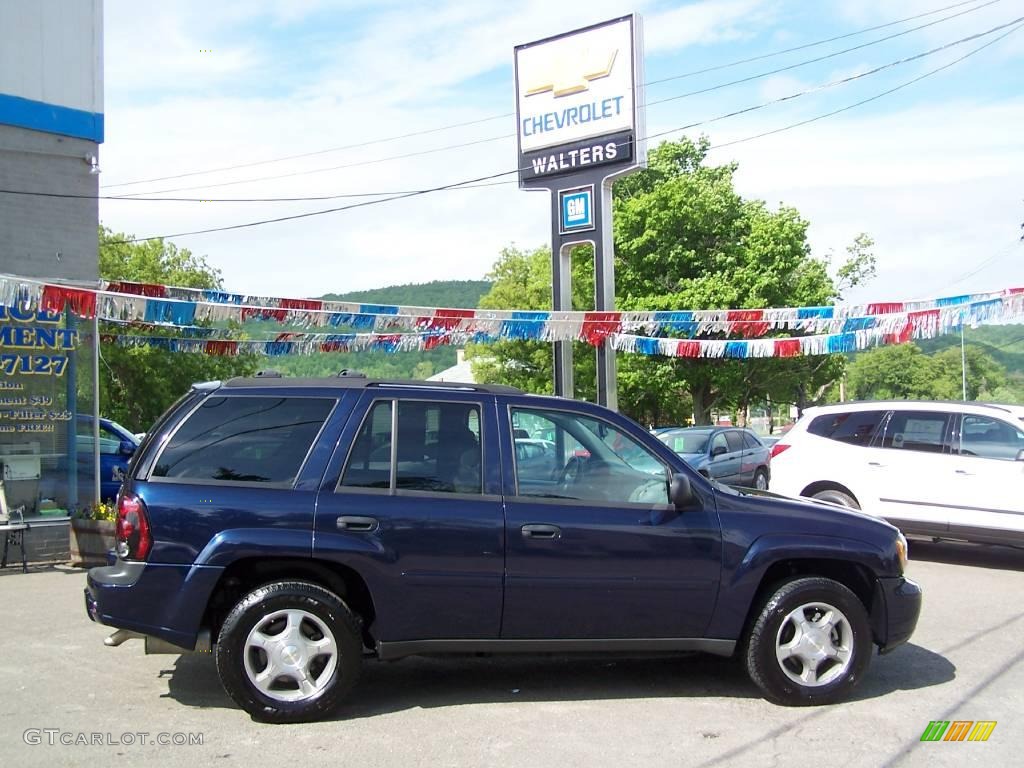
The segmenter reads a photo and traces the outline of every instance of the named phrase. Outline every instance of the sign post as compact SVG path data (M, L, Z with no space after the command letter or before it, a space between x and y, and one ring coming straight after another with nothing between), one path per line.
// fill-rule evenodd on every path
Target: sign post
M518 158L520 188L528 190L548 190L551 200L553 310L572 310L571 255L575 247L592 245L595 262L594 309L598 312L614 311L614 256L612 234L612 184L615 179L646 166L642 81L642 39L639 16L633 14L515 47ZM597 394L599 403L617 409L615 352L607 338L597 347ZM555 342L554 359L555 395L573 397L572 342Z

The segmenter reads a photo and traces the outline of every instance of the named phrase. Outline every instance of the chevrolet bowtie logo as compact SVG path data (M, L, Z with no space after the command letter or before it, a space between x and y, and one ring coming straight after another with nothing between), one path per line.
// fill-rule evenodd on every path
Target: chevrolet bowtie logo
M544 69L545 74L534 77L533 82L526 84L526 97L552 91L555 98L583 92L588 89L590 81L609 76L617 55L617 50L585 48L580 53L567 51L552 58Z

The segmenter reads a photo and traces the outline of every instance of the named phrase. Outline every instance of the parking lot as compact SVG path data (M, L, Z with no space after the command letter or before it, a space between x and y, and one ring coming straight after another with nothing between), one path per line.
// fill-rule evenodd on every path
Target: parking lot
M910 573L925 589L925 606L912 643L885 657L876 657L852 702L829 707L790 710L765 702L736 662L705 656L626 658L589 657L413 658L394 663L368 663L354 698L329 722L287 726L254 724L222 691L211 656L145 656L139 641L112 650L101 643L109 629L87 621L82 606L83 571L60 566L36 567L27 574L9 568L0 574L0 592L7 630L0 634L0 762L9 766L156 764L189 766L239 763L283 766L319 756L329 764L365 766L521 766L562 765L767 766L809 762L833 765L1018 765L1024 731L1024 552L964 545L912 544ZM993 720L999 722L986 743L919 742L931 720ZM140 744L138 733L202 734L202 745ZM97 732L107 744L63 744L59 741L86 742ZM41 729L59 729L53 737Z

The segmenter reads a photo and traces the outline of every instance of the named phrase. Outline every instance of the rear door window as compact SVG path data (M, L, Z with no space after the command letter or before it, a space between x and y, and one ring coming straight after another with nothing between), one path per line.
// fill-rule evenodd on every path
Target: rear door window
M945 452L949 442L948 428L951 415L946 413L926 411L894 411L876 440L876 446L888 449L935 453Z
M234 482L289 486L293 483L314 441L336 401L328 398L213 396L206 399L172 435L156 461L151 474L151 478L190 482Z
M850 411L831 413L815 417L808 426L807 431L812 434L848 444L867 447L887 412L883 410L870 411Z
M759 440L751 433L747 432L743 433L744 437L744 442L746 450L756 450L763 447Z

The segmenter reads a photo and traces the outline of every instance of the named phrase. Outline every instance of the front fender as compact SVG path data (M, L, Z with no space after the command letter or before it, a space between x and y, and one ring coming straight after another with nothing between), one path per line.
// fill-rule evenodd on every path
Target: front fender
M817 534L767 534L753 541L735 567L724 572L720 596L708 632L709 637L731 639L739 638L756 595L766 573L772 565L786 561L828 560L859 565L872 574L887 573L890 564L886 551L861 540Z

